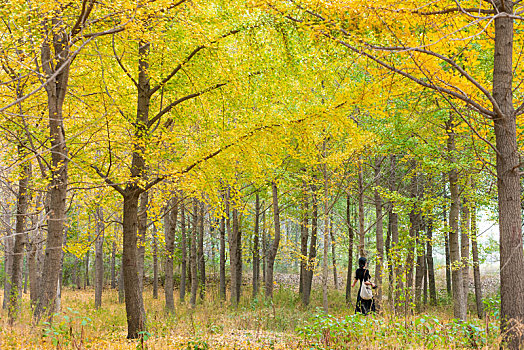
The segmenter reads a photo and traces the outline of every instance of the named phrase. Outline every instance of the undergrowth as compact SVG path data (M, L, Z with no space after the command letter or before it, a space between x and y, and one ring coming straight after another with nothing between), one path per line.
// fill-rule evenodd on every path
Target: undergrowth
M462 323L451 319L447 306L428 307L424 314L413 316L394 316L388 312L373 316L353 315L354 306L346 306L344 295L341 291L331 290L329 295L331 315L325 315L320 308L321 303L321 291L314 290L309 308L302 306L298 294L291 288L280 287L275 291L273 301L264 298L262 293L253 300L249 291L245 291L239 304L234 307L219 298L217 290L209 287L204 300L199 300L195 308L190 308L188 303L176 299L176 311L171 314L166 312L162 295L157 299L152 299L150 289L144 293L148 328L141 341L127 340L125 306L118 302L117 291L104 289L102 308L94 310L94 293L92 289L83 290L65 289L62 294L62 310L49 319L34 326L31 321L31 310L27 295L24 295L22 316L14 326L8 326L6 310L1 312L0 349L236 349L344 349L348 348L371 349L464 349L498 348L500 342L497 298L487 299L488 322L477 320L472 316L470 322Z

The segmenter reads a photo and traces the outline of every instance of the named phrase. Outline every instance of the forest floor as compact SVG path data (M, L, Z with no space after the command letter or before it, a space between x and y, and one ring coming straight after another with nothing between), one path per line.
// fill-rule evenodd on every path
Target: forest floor
M387 310L387 305L381 315L367 316L354 315L354 305L346 306L343 288L329 290L330 310L326 316L321 309L321 291L313 290L310 308L303 307L295 290L285 280L295 281L292 276L278 275L273 302L260 298L253 300L247 282L240 303L236 308L219 299L216 287L208 287L204 300L199 300L194 310L185 303L181 303L175 290L176 311L171 316L164 311L163 289L159 289L159 299L152 299L152 290L148 287L144 293L148 322L148 329L143 342L126 340L126 320L124 304L119 303L116 290L104 289L102 308L94 311L94 288L78 289L64 288L62 295L62 311L54 315L52 323L43 322L37 325L31 325L28 296L24 295L22 316L15 326L7 326L7 311L1 311L0 349L231 349L341 349L357 347L361 349L494 349L501 345L495 308L488 311L488 319L478 320L475 316L474 302L470 302L470 322L459 323L452 320L452 308L450 298L439 293L439 306L426 305L420 313L402 312L395 315ZM496 277L485 276L486 285L496 285ZM355 299L356 287L352 293Z

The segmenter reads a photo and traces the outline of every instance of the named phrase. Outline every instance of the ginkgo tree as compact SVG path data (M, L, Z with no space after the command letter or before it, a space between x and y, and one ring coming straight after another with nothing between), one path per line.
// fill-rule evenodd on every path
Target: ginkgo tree
M347 49L376 63L380 70L389 70L421 86L435 91L445 99L457 118L462 118L461 106L465 106L493 125L496 143L491 145L496 155L500 235L500 253L502 333L510 348L517 349L522 342L523 332L519 331L518 325L524 320L524 300L516 296L524 294L524 280L521 273L524 269L520 196L521 190L516 125L517 116L524 112L521 93L515 87L519 85L522 78L522 67L513 60L515 52L519 51L522 41L515 33L522 24L520 13L522 5L518 2L502 0L492 2L458 1L444 1L432 2L414 1L390 1L378 3L364 3L360 1L332 1L328 2L306 1L279 1L267 3L270 8L309 30L331 39ZM456 317L464 318L464 312L459 312Z

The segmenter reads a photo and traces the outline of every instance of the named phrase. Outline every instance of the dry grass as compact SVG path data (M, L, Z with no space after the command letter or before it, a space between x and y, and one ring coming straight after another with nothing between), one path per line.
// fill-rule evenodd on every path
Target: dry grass
M116 290L104 289L102 308L94 311L94 289L76 290L66 288L62 295L62 311L55 315L51 324L31 325L28 296L24 295L23 308L20 320L11 328L6 321L7 314L5 310L1 312L0 349L183 349L292 349L315 348L347 348L358 346L362 349L376 349L431 348L425 341L415 342L408 347L409 339L400 339L393 325L400 320L386 313L373 319L378 328L366 334L359 334L342 345L336 343L338 322L353 313L353 306L347 308L341 291L330 291L331 314L336 323L331 328L313 327L313 331L321 334L320 338L299 336L296 330L315 323L310 318L322 313L318 308L321 304L320 291L314 291L309 309L302 307L294 290L282 288L276 292L273 304L263 299L251 300L249 291L244 291L244 296L239 306L234 307L218 299L216 289L208 289L205 300L199 302L195 309L176 299L176 311L172 316L164 311L163 295L153 300L150 288L144 293L148 322L148 333L144 342L126 340L126 320L124 304L119 304ZM451 318L447 307L432 308L425 310L444 324L440 330L447 330ZM461 344L470 344L451 337L447 347L438 346L433 348L464 348ZM409 317L401 322L414 322L415 318Z

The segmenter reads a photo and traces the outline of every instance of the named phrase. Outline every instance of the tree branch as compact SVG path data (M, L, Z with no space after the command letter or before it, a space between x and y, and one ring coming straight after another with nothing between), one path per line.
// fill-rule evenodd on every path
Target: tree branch
M163 109L149 121L147 127L149 128L156 122L164 115L170 111L173 108L179 104L183 102L199 96L208 92L214 90L223 86L227 84L225 83L219 83L204 90L187 95L171 103Z
M124 195L124 189L120 186L114 182L107 176L100 171L97 166L93 165L90 165L91 168L95 170L95 171L108 185L112 187L118 192L122 195Z
M157 85L150 90L149 95L150 97L166 84L172 78L179 72L182 67L186 64L200 51L206 48L222 39L240 32L240 29L236 29L224 34L216 39L212 41L207 44L205 44L198 46L180 63Z

